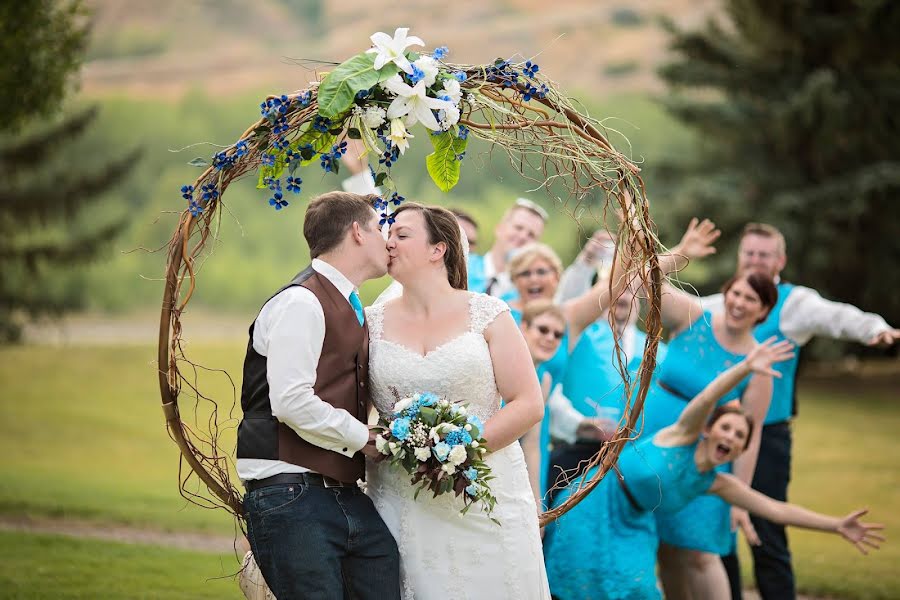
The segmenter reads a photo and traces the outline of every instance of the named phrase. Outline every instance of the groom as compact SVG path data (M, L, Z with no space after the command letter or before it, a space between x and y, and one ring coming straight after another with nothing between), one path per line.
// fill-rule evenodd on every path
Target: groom
M277 598L356 599L399 598L399 557L396 543L368 497L356 485L365 475L364 455L375 456L374 437L365 423L369 404L368 376L368 331L356 289L361 282L386 274L388 255L370 196L331 191L312 200L307 210L303 229L313 263L267 301L250 329L241 399L243 418L238 429L237 471L246 488L244 503L248 539L262 574Z

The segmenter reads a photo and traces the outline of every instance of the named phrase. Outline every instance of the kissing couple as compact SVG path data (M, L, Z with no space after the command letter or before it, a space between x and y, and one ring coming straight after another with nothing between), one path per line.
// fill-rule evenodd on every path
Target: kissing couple
M306 212L303 230L312 263L265 303L250 330L242 383L243 418L238 429L237 471L246 488L244 514L253 557L247 556L242 586L249 598L274 594L276 598L442 600L448 598L549 599L536 507L518 440L544 416L543 396L526 344L504 301L467 290L467 244L454 215L443 208L407 203L395 210L386 241L373 205L377 197L331 191L312 200ZM452 494L418 496L407 472L378 459L374 433L367 425L370 407L389 419L397 399L428 391L452 403L463 403L485 423L486 461L492 473L491 489L497 500L491 519L477 504L460 516L461 500ZM362 283L389 273L402 287L401 295L364 309L356 290Z

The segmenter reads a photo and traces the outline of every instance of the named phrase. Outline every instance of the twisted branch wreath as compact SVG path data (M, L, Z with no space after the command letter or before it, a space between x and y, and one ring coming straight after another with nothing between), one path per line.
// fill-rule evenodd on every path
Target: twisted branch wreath
M645 320L647 337L635 395L621 349L616 344L616 362L625 384L626 408L616 433L588 463L581 475L559 484L576 486L565 503L540 515L542 525L557 519L583 499L614 466L625 444L634 437L654 366L661 331L660 304L662 277L657 256L658 242L639 168L617 151L609 141L601 122L580 111L532 61L514 62L500 59L489 65L464 65L445 62L445 47L423 55L402 48L390 62L385 42L422 43L399 28L392 41L385 33L371 36L376 47L336 66L319 83L294 94L267 97L261 105L262 117L248 128L235 144L215 154L210 163L191 161L206 168L193 184L181 189L188 204L169 243L159 332L158 371L161 397L168 433L180 449L179 480L182 496L206 507L225 507L241 520L243 510L240 491L232 482L230 453L220 447L216 410L206 423L185 424L177 401L187 385L196 401L207 399L181 369L186 365L195 368L184 353L181 318L194 293L197 262L205 251L230 182L258 170L258 187L273 191L269 204L279 210L287 205L281 185L286 172L288 191L300 192L299 168L319 160L322 169L337 173L347 137L361 140L367 149L380 157L375 182L390 192L394 205L402 201L391 177L391 167L406 150L407 126L419 122L430 130L434 152L426 157L426 168L437 186L446 192L458 182L469 136L489 142L491 150L503 150L516 172L550 194L549 185L560 181L568 197L554 199L565 213L576 216L586 210L602 225L609 210L625 215L613 236L624 259L616 265L629 284L645 288L649 304ZM213 496L188 491L187 483L195 474ZM389 200L380 200L376 208L384 211L382 219L390 223ZM415 102L424 103L428 112L416 109ZM591 207L590 200L599 201L601 211Z

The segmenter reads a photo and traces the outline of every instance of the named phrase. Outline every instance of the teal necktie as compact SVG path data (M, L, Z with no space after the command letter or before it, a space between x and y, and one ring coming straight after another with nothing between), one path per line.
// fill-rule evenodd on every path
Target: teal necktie
M354 290L349 296L349 301L355 312L359 323L362 326L364 322L364 313L362 304L359 297Z

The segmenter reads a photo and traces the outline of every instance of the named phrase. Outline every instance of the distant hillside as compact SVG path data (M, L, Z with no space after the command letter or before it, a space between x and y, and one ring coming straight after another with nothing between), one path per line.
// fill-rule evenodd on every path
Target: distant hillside
M279 91L303 88L315 73L308 67L300 66L294 59L342 60L368 47L370 34L378 30L392 33L396 26L408 26L431 47L449 45L451 62L484 63L501 56L536 57L543 71L575 93L605 94L659 89L654 69L664 58L667 38L656 22L661 14L685 24L699 23L717 7L713 0L640 0L609 2L590 0L456 0L452 3L429 0L401 3L382 0L336 3L317 0L257 0L251 4L236 0L125 2L118 0L89 0L95 12L93 39L81 86L88 95L116 94L177 98L193 87L217 94L268 88Z

